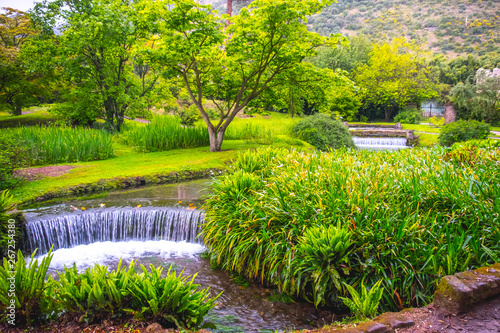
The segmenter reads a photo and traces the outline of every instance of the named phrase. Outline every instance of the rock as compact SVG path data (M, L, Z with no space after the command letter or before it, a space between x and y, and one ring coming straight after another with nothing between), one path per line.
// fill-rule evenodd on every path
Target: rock
M374 321L378 322L394 330L397 329L410 327L415 325L414 321L410 319L399 313L389 312L387 312L375 318L374 317Z
M160 324L156 323L152 323L154 324L150 324L146 329L146 332L157 333L163 332L163 328Z
M402 124L400 123L395 123L395 124L394 128L398 130L402 130Z
M496 264L490 267L484 267L474 271L461 272L451 276L446 276L442 278L434 295L434 304L441 306L447 312L456 314L465 312L474 304L485 300L490 297L500 294L500 264Z
M371 322L366 322L359 325L356 328L361 330L362 332L369 333L391 333L394 331L383 324L373 321L369 321Z

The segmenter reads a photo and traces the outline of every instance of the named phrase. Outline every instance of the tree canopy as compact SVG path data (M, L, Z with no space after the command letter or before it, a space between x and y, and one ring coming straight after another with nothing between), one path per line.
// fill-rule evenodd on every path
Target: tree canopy
M50 55L49 59L42 59L49 62L55 67L61 68L63 77L70 83L72 89L68 89L64 97L67 104L60 107L76 123L86 124L98 117L105 119L108 130L120 130L125 114L131 105L151 91L158 77L157 73L150 67L144 67L137 76L133 73L134 64L142 65L142 60L132 56L132 51L137 48L146 48L151 46L137 42L145 33L136 23L138 13L135 7L137 3L124 0L63 0L49 1L45 0L35 6L32 17L42 32L40 38L33 42L27 52L32 54L35 60L37 54ZM39 66L47 65L38 61Z
M423 101L438 95L438 86L432 78L430 71L422 56L422 52L416 45L407 42L403 39L396 39L390 44L374 45L369 62L366 64L357 68L354 73L354 80L361 88L364 102L383 106L385 113L385 120L388 122L395 108L402 107L411 102L419 104Z
M225 131L238 112L242 111L250 102L260 96L266 89L276 87L286 80L286 75L301 66L303 59L315 54L315 47L326 42L325 38L315 33L309 32L303 22L307 22L307 17L319 11L333 0L322 1L260 0L254 1L248 8L242 8L239 14L231 18L229 26L224 19L213 15L210 6L199 5L193 0L162 0L141 4L141 23L151 32L148 41L155 40L155 48L141 51L141 56L162 67L162 70L173 78L178 78L183 81L193 102L198 109L208 128L211 151L220 151ZM204 101L205 98L210 99L217 109L219 116L213 123L207 112Z
M47 92L44 88L43 76L38 73L28 71L20 53L21 46L30 38L38 34L31 26L30 18L26 13L9 7L5 7L0 15L0 106L5 106L16 115L21 115L22 107L29 103L36 101L36 96Z

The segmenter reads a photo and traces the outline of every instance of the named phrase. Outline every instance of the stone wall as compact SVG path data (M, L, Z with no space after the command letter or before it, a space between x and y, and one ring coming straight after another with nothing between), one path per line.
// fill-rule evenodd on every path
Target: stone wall
M445 109L444 114L445 124L448 124L456 121L456 112L454 107L452 103L450 102L445 105Z

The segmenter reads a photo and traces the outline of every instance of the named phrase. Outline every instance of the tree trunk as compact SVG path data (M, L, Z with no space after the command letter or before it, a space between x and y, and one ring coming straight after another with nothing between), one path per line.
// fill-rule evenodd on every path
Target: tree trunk
M392 113L392 107L390 106L386 106L385 109L385 121L388 122L390 121L390 117Z
M17 116L22 115L22 111L21 106L15 106L14 113L13 112L14 116Z
M221 150L221 146L223 141L224 133L225 135L225 130L224 126L221 126L217 132L215 132L215 128L211 127L208 127L209 138L210 144L210 152L220 152Z
M227 14L230 16L232 16L232 10L233 0L227 0Z

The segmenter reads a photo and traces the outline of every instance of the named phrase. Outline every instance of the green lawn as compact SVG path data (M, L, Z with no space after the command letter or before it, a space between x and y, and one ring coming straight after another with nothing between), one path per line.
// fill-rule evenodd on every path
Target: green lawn
M5 128L25 126L30 126L42 124L47 124L52 123L60 119L59 117L46 111L48 110L48 106L36 106L23 110L23 112L31 112L31 113L18 116L14 116L6 112L0 112L0 128Z

